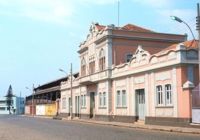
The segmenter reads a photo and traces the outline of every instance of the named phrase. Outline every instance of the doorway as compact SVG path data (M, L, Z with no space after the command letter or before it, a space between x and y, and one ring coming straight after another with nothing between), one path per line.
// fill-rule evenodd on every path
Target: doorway
M90 94L90 118L93 118L94 116L95 102L95 94L96 93L92 92Z
M137 115L139 120L145 120L145 90L143 89L137 89L135 93L136 93L136 115Z
M78 117L80 116L80 101L79 96L75 96L75 116Z

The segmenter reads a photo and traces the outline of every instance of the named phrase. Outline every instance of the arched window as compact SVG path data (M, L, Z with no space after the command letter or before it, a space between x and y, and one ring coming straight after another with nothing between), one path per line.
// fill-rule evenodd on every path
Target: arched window
M81 76L85 76L86 74L86 62L84 58L81 60Z
M133 55L134 54L129 53L127 55L126 53L125 60L126 64L128 61L129 63L131 59Z
M105 53L103 49L101 49L99 53L99 70L101 71L105 69Z

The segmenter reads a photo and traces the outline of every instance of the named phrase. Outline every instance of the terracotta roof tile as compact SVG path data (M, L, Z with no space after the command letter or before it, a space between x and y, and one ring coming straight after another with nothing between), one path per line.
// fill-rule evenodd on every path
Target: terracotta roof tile
M98 30L102 30L105 29L106 26L102 25L99 25L98 23L96 24L95 25Z
M117 27L117 29L125 30L129 31L144 32L154 32L148 29L146 29L142 27L141 27L131 24L126 24L125 26L121 27ZM98 24L97 22L95 25L96 27L99 31L105 29L106 27L106 26Z
M188 40L190 41L181 42L183 43L185 47L189 49L190 48L198 48L198 40ZM174 44L162 50L163 51L172 50L177 48L175 47L179 44Z
M132 24L128 24L124 26L120 29L131 31L144 32L154 32L148 29L146 29L142 27L140 27Z

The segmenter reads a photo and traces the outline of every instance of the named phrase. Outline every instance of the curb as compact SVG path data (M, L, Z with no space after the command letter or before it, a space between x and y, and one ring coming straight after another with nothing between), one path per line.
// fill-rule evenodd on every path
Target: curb
M53 117L47 116L36 116L22 115L20 116L27 117L32 117L39 118L50 119L66 121L77 122L85 123L89 124L93 124L104 125L118 127L131 128L142 129L151 130L160 131L181 133L194 134L198 134L199 136L200 132L200 129L196 128L189 128L173 127L168 127L156 125L142 125L126 124L121 124L105 122L92 121L88 121L77 119L74 120L74 119L71 120L67 118L64 118L56 116L51 116Z
M52 119L57 120L62 120L62 117L54 116L53 115Z
M70 120L76 122L88 123L93 124L106 125L118 127L131 128L141 129L152 130L158 131L173 132L180 133L195 134L200 134L200 129L195 129L191 130L191 128L176 128L178 127L170 128L155 128L158 127L163 127L161 126L155 126L154 124L154 127L147 125L149 126L145 125L147 126L141 126L135 125L135 126L127 124L128 125L124 125L109 123L93 122L81 120ZM182 130L184 129L189 129L187 130ZM195 130L197 131L194 131Z
M50 116L42 116L32 115L34 116L30 115L19 115L23 117L38 118L50 119L54 118Z

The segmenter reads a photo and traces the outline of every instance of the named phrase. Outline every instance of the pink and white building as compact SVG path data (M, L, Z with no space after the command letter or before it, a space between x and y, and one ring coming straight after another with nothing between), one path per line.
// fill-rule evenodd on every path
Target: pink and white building
M84 119L92 119L108 121L116 121L133 123L139 120L141 120L148 124L179 125L187 125L193 121L200 122L200 118L198 118L198 112L200 115L200 94L197 88L199 82L198 55L198 50L197 41L187 41L187 36L174 34L159 33L140 27L130 24L120 27L115 27L114 25L102 26L97 23L91 25L89 34L84 42L80 44L78 52L80 55L80 72L73 75L72 84L72 103L73 117L78 117ZM61 100L60 115L66 117L70 114L71 91L70 76L67 81L61 83ZM192 98L192 93L195 93L195 102ZM194 105L196 110L192 110Z

